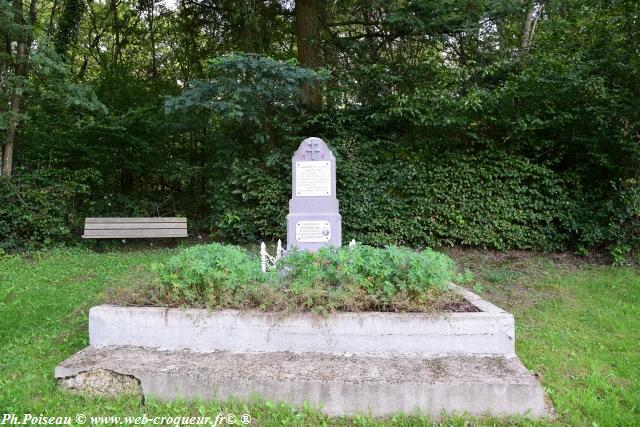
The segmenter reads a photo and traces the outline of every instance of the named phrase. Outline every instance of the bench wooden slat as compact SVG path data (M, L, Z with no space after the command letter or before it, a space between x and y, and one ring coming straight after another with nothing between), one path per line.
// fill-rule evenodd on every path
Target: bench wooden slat
M165 229L130 229L128 230L85 230L85 231L82 237L86 239L113 238L154 238L177 237L187 237L187 230Z
M187 219L183 217L158 217L140 218L109 217L105 218L85 218L85 229L82 238L87 239L110 239L143 238L163 238L188 237L187 226Z
M144 223L138 222L136 223L89 223L85 225L85 230L114 230L137 229L166 229L187 230L187 223L169 223L165 222L159 223Z
M187 219L184 217L160 217L140 218L130 217L132 218L120 217L107 217L103 218L85 218L85 224L96 223L154 223L152 222L160 223L164 222L171 223L186 223Z

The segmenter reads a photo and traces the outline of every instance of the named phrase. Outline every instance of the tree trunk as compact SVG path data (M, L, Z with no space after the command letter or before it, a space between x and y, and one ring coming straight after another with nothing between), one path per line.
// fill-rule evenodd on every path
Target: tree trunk
M13 154L15 143L15 139L18 122L18 116L21 112L22 96L17 94L15 88L11 95L10 105L11 115L9 122L6 138L2 154L2 175L6 177L11 177L13 168Z
M2 34L2 43L3 55L7 58L11 58L12 54L11 42L12 42L8 29L3 29ZM9 139L7 134L7 138L0 145L0 176L4 176L4 160L5 158L4 153L6 152L5 147L6 141ZM10 97L8 102L0 102L0 113L4 115L9 113ZM4 75L8 74L10 66L7 62L0 64L0 72ZM9 89L9 85L4 81L0 81L0 91L4 92Z
M4 146L2 152L2 176L7 177L12 177L12 171L13 151L14 143L12 140L11 142L7 141Z
M121 50L120 31L120 23L118 13L118 0L110 0L109 5L111 11L112 17L112 30L114 34L115 41L114 42L112 57L112 65L117 64L120 57Z
M317 69L323 66L322 53L322 46L320 33L324 12L324 6L322 0L297 0L295 10L296 23L295 21L298 55L298 60L300 64L313 69ZM303 87L303 102L309 109L319 109L322 105L322 95L320 86L317 84Z
M150 0L149 17L149 30L151 49L151 79L155 82L157 75L157 53L156 44L154 23L155 5L155 0Z
M523 33L521 45L521 49L524 51L528 51L530 47L533 37L535 30L536 25L539 18L542 13L542 10L544 6L543 4L538 4L535 2L531 2L528 9L523 28Z
M25 27L24 11L22 0L13 0L14 20L18 27L24 31L16 36L16 51L14 61L14 72L17 79L10 95L10 113L8 127L2 152L2 175L6 177L11 177L13 170L13 155L16 139L16 134L19 121L19 117L22 111L23 101L22 87L23 81L27 78L29 53L32 37L27 31ZM29 25L33 26L36 19L36 0L31 0L29 6Z

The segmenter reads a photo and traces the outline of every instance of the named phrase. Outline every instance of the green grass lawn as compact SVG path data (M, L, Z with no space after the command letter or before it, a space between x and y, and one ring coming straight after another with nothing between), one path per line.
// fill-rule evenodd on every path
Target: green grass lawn
M515 314L517 329L517 353L528 368L540 375L544 388L558 411L553 425L627 426L640 425L640 272L630 267L591 266L574 260L557 262L538 256L509 257L476 251L465 251L455 255L461 265L472 270L484 289L483 296ZM239 402L189 403L160 403L129 398L114 399L81 397L57 389L53 373L54 367L70 355L87 345L87 315L89 307L98 303L112 290L141 283L153 277L147 268L151 263L166 260L175 250L165 249L130 252L121 251L98 254L82 249L51 251L22 256L0 256L0 414L9 413L57 416L83 414L91 416L114 415L215 416L219 413L250 414L257 425L432 425L426 418L400 416L384 420L364 418L334 419L325 417L310 409L300 410L257 400L247 405ZM511 419L446 417L439 421L445 425L547 425L518 418Z

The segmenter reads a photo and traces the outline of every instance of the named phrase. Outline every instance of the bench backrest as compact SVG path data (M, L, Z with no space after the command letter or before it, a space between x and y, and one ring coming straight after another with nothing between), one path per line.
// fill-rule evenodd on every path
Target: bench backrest
M187 219L183 217L159 217L155 218L86 218L84 233L82 237L86 239L115 238L160 238L187 237Z

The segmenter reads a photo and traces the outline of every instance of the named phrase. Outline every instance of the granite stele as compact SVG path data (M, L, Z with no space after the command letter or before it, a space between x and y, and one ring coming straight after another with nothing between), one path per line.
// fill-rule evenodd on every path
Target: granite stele
M315 137L311 137L304 140L292 157L292 197L289 204L289 213L287 217L287 249L297 248L312 251L316 251L324 246L341 247L341 216L339 212L339 203L336 197L336 161L334 156L323 140Z

